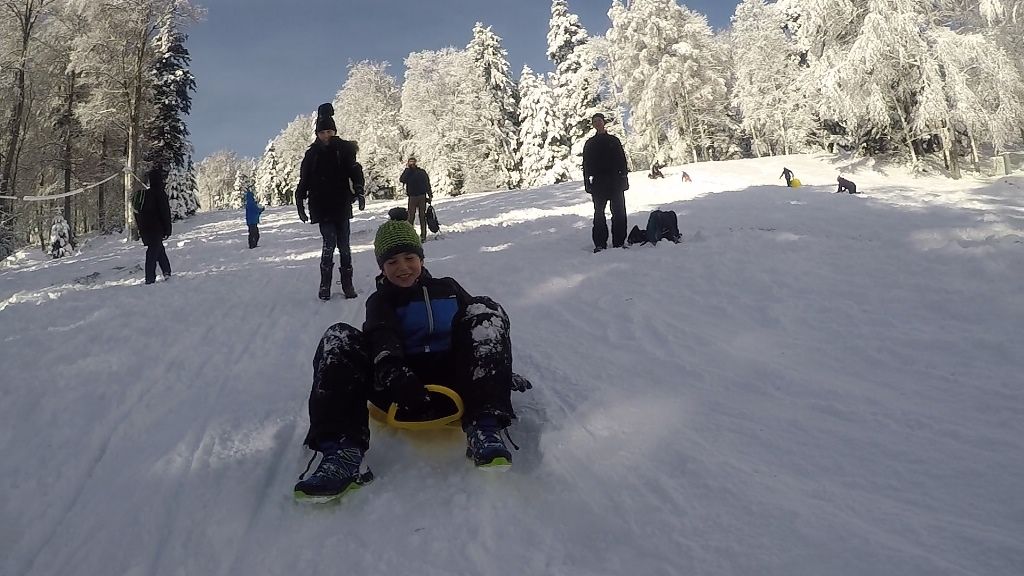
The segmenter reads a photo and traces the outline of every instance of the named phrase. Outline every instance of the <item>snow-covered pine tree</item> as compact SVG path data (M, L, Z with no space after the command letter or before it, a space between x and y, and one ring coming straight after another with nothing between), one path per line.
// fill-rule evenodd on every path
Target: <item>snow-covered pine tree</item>
M276 151L275 140L269 140L263 154L257 162L254 174L255 193L258 201L265 206L276 206L285 204L288 197L289 191L286 183L281 177L282 167Z
M359 146L358 160L363 166L367 193L376 196L393 194L398 184L398 176L403 169L400 148L402 138L399 116L401 101L401 92L396 79L387 72L390 63L384 62L361 61L349 65L347 80L336 96L334 102L339 133L342 138L356 141Z
M813 129L815 120L803 96L799 48L786 34L786 17L777 4L769 4L764 0L743 0L737 7L732 20L732 29L729 38L732 49L734 81L732 100L741 117L741 126L750 135L752 152L759 157L765 154L788 154L801 151L808 134Z
M50 233L50 254L53 259L60 258L70 255L71 251L71 233L69 225L62 214L58 214L53 217Z
M190 55L185 46L186 35L178 31L173 18L165 18L161 24L160 30L153 41L155 49L153 63L149 73L152 84L152 99L154 107L154 115L146 124L145 131L149 145L146 159L152 162L160 162L166 165L184 168L187 157L191 151L188 129L184 119L191 111L191 93L196 87L195 77L189 69Z
M520 100L519 106L520 112L520 156L522 168L522 186L527 187L535 187L553 184L568 180L568 174L562 169L561 159L567 156L566 152L557 150L560 145L559 130L554 114L550 88L542 77L537 76L528 66L523 66L519 82Z
M519 153L518 89L510 74L507 52L501 45L501 38L478 21L473 28L473 37L466 49L476 68L482 89L482 105L478 111L479 120L491 135L485 146L487 158L501 174L503 180L502 185L509 189L518 188L521 182Z
M190 155L183 165L173 165L170 169L166 183L166 189L173 221L182 220L195 214L198 209L198 201L194 168Z
M596 112L608 112L601 109L601 99L598 91L599 73L587 50L582 49L590 39L576 14L569 12L567 0L552 0L547 41L547 57L554 65L554 71L551 76L556 117L561 128L559 150L567 150L572 157L562 158L571 165L573 179L582 178L582 158L582 145L591 129L590 117Z

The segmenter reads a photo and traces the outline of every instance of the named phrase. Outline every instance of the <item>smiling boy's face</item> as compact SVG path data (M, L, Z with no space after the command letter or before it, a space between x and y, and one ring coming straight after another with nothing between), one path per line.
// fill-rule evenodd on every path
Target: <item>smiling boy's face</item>
M422 271L422 260L419 255L411 252L403 252L392 257L384 261L382 269L385 276L393 285L405 288L410 287L417 281Z

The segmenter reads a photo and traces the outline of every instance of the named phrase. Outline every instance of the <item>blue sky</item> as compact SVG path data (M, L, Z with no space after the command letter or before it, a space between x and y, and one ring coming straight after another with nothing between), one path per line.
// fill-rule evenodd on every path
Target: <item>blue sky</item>
M299 4L280 0L199 0L208 11L206 19L188 30L192 67L198 85L189 122L197 161L218 149L230 149L244 156L258 156L266 143L297 115L311 112L322 102L330 101L345 80L347 62L367 59L390 61L394 75L402 77L404 59L410 52L467 45L474 22L481 21L502 38L516 79L524 63L539 72L551 70L545 55L550 0L305 0ZM592 35L608 29L607 13L611 0L569 0L569 6ZM690 8L705 14L715 28L726 27L737 0L697 0L684 3Z

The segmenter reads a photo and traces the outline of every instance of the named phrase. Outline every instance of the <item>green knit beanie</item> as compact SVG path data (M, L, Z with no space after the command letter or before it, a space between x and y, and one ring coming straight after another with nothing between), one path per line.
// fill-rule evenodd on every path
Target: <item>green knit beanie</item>
M379 227L376 233L374 241L374 252L379 266L383 267L384 262L394 256L406 252L414 253L423 258L424 254L421 240L415 229L407 220L408 211L403 208L395 208L388 212L390 219Z

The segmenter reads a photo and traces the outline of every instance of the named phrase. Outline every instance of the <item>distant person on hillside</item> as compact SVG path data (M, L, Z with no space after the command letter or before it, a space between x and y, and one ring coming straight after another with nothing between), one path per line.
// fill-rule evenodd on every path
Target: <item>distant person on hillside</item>
M792 187L792 182L794 177L794 173L788 169L789 168L784 167L782 174L779 178L785 178L787 187Z
M321 275L318 297L325 301L330 299L334 249L338 249L340 260L340 275L344 296L348 298L355 298L357 294L352 283L353 274L350 244L350 220L353 216L352 204L358 201L363 207L364 179L362 168L356 159L358 148L355 142L343 140L337 136L336 125L333 118L334 110L330 102L319 106L315 127L316 138L306 151L301 164L299 181L294 194L299 217L304 222L318 223L323 242L320 266ZM306 213L305 203L308 196L310 218Z
M309 401L310 426L303 444L324 456L313 474L294 485L296 499L321 502L331 500L373 478L361 468L364 453L369 449L368 401L385 412L396 402L400 421L432 420L455 412L445 399L430 394L424 384L440 384L457 392L465 405L461 423L467 439L466 455L480 468L508 468L512 457L500 434L515 418L511 402L511 390L524 391L532 386L525 379L513 373L509 320L503 308L486 296L471 297L454 278L434 278L423 266L424 253L421 241L402 208L392 209L390 219L377 229L373 251L381 270L376 291L366 300L366 315L362 331L341 322L327 328L313 358L313 381Z
M691 177L690 176L687 172L683 171L682 174L681 178L683 183L691 183L692 181Z
M650 173L648 174L648 178L653 179L657 179L664 178L664 175L661 170L662 166L656 160L651 166Z
M841 193L845 192L851 194L857 194L857 187L855 183L840 176L837 178L838 186L836 193Z
M145 284L153 284L156 279L156 268L158 264L165 279L171 277L171 269L163 242L170 236L172 229L171 211L165 185L167 173L166 166L156 162L147 174L148 189L141 189L133 195L133 208L140 238L147 248L145 262Z
M594 207L594 221L592 231L595 254L607 248L608 229L604 208L611 203L612 227L611 234L613 247L624 247L627 234L625 201L624 192L629 189L627 160L620 140L607 132L605 115L597 113L592 116L592 125L597 133L586 141L583 152L583 164L584 184L586 192L592 196Z
M245 202L246 222L248 229L248 244L250 249L256 248L258 244L260 237L258 226L261 215L265 208L257 203L253 190L250 186L245 193Z
M426 211L427 205L432 198L432 193L429 175L424 169L418 167L416 157L410 157L407 161L407 165L400 177L399 182L405 185L408 199L408 222L414 225L416 216L418 215L420 224L420 235L421 241L425 241L427 232Z

